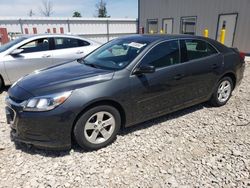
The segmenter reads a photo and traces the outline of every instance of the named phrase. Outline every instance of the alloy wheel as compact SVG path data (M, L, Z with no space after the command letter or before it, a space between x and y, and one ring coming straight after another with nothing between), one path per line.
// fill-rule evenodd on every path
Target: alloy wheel
M218 88L217 95L218 101L222 103L226 102L229 98L231 93L232 88L231 83L227 80L225 80L221 82Z
M115 120L114 116L110 113L105 111L101 111L92 115L85 124L84 129L84 135L87 141L93 144L99 144L107 141L112 135L115 129Z

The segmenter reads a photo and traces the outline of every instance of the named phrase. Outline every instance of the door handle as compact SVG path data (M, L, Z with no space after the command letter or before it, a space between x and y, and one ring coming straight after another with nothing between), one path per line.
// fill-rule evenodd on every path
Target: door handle
M77 51L76 54L83 54L85 52L81 51Z
M41 57L46 58L48 58L52 56L49 54L45 54Z
M183 78L184 77L186 76L183 74L178 74L174 76L175 81L176 80L179 80Z

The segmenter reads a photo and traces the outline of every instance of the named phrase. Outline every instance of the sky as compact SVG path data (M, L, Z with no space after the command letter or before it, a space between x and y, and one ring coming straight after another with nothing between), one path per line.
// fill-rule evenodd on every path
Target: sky
M81 13L82 17L94 17L96 14L96 9L95 5L99 0L49 0L52 2L53 6L54 13L53 13L52 17L72 17L74 11L77 11ZM7 17L14 16L20 17L24 16L28 16L28 14L31 9L36 14L33 16L41 16L40 9L42 6L42 0L0 0L0 17L7 16ZM107 4L107 10L109 15L113 18L138 18L138 0L105 0Z

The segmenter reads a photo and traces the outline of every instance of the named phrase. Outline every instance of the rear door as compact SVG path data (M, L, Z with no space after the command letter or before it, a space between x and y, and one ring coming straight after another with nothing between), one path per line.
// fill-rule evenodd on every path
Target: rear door
M181 61L183 65L182 67L185 76L183 81L185 82L187 87L186 96L186 102L199 101L205 98L209 97L218 78L222 65L223 61L223 57L212 45L205 41L201 40L192 39L180 40L181 48Z
M21 53L17 55L7 55L4 57L5 69L9 79L11 83L13 83L21 77L30 73L36 70L51 66L52 64L52 51L50 51L51 48L49 42L49 38L40 38L31 41L19 47L19 49L23 49L22 53Z
M53 60L54 64L59 64L77 59L82 58L93 50L90 43L86 41L74 38L66 37L56 37L55 36L54 41Z

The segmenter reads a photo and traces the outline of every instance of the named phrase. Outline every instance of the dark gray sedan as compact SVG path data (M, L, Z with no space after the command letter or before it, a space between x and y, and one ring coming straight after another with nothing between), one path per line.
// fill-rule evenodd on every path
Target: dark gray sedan
M12 134L15 140L41 147L53 149L63 149L71 147L73 137L80 146L86 149L98 149L111 143L115 138L120 128L131 126L150 119L203 102L208 101L214 106L221 106L226 104L230 97L233 90L242 81L245 64L242 56L237 50L229 48L213 40L201 37L181 35L134 35L113 40L99 48L83 59L37 72L25 77L10 88L6 100L6 109L7 119L12 128Z

